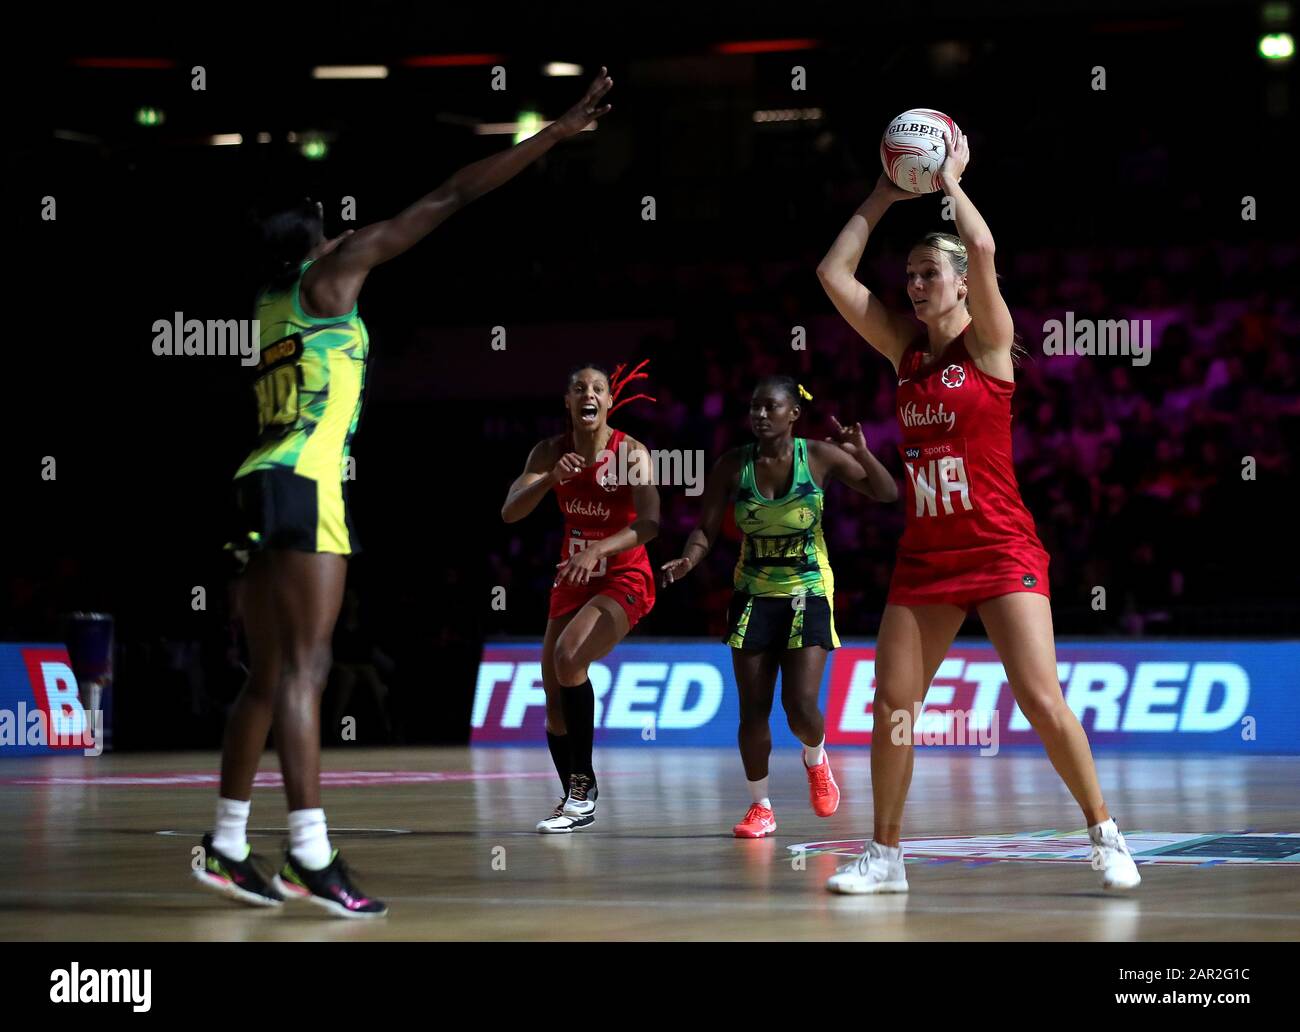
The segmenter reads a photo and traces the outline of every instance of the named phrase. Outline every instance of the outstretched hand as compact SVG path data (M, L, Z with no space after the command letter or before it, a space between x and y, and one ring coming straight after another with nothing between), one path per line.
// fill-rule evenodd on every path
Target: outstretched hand
M677 580L687 575L693 567L693 563L689 559L682 557L662 563L661 570L660 587L666 587L672 584Z
M847 426L843 426L832 414L831 418L834 428L834 435L824 438L827 442L837 445L855 459L859 459L870 452L863 432L860 423L854 422Z
M588 88L583 98L553 123L563 138L568 138L584 130L588 124L598 119L611 110L611 104L600 104L601 100L613 85L613 80L607 74L607 67L601 66L599 72Z

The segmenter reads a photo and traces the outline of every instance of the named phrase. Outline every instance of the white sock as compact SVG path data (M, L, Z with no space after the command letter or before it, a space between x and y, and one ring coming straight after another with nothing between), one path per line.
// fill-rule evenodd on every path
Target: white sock
M805 745L803 748L803 754L805 765L809 767L817 766L824 762L825 758L824 746L825 738L824 734L822 739L816 746L809 746Z
M902 858L902 849L901 844L898 846L886 846L872 840L872 845L874 845L880 857L890 861L900 861Z
M768 796L768 776L755 781L749 781L748 785L751 795L751 799L753 803L769 809L771 808L770 798Z
M1114 822L1113 818L1109 818L1105 821L1088 828L1089 836L1092 842L1099 845L1107 839L1114 841L1118 835L1118 829Z
M220 852L236 860L246 859L250 851L246 836L247 824L251 806L251 800L236 800L219 797L217 803L213 837L213 845Z
M328 838L324 811L320 808L292 811L288 815L290 838L290 852L299 863L311 870L319 870L328 866L333 855Z

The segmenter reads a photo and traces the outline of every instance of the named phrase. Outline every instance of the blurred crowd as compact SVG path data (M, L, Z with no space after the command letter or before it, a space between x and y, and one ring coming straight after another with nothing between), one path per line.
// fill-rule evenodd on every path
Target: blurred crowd
M1014 452L1021 489L1052 559L1051 581L1058 633L1073 635L1279 634L1297 626L1297 563L1283 543L1300 411L1296 358L1300 316L1290 278L1300 247L1251 245L999 253L999 271L1027 356L1016 373ZM890 364L864 343L832 310L813 274L815 255L797 261L641 270L637 288L672 296L689 319L678 319L670 339L644 338L624 358L650 357L654 403L635 402L612 420L656 449L703 449L709 467L724 450L748 440L747 405L754 382L768 373L790 373L813 393L802 417L802 436L828 435L831 416L862 421L869 445L902 483ZM829 488L825 527L836 582L835 615L842 634L872 634L877 626L904 517L902 502L882 506L839 486ZM493 629L502 634L540 634L559 544L561 517L549 501L524 522L500 528L488 558L490 584L505 586L512 600ZM721 635L739 536L728 520L725 539L686 581L663 591L641 634ZM1079 319L1150 321L1150 361L1137 365L1131 357L1046 355L1044 323L1070 312ZM558 403L564 370L557 370L556 401L488 417L483 428L491 468L505 469L500 496L536 438L563 429ZM666 485L660 536L649 548L655 565L678 555L699 514L700 499ZM872 248L858 275L890 304L903 309L903 252ZM806 350L790 347L794 326L806 328Z

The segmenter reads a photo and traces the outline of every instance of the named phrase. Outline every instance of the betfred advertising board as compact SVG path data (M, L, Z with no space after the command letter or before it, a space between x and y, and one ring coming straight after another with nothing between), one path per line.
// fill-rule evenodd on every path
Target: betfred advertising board
M1096 747L1175 752L1300 753L1300 698L1293 673L1300 668L1300 642L1139 642L1135 641L1058 642L1058 674L1066 699ZM589 671L596 697L596 742L604 746L651 741L680 746L734 745L738 718L737 691L728 647L711 642L627 641ZM945 658L913 723L917 744L989 750L1007 746L1036 745L1039 740L1017 706L996 652L986 643L957 642ZM540 642L488 644L479 667L472 720L474 744L537 743L544 739L544 693L541 679ZM843 746L871 744L875 687L875 643L851 641L830 654L820 693L829 744ZM795 746L777 702L772 720L774 746Z

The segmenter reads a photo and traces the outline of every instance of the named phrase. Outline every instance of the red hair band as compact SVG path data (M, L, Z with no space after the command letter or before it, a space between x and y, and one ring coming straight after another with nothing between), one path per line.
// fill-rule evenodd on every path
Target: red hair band
M653 402L657 401L654 397L646 394L637 394L619 401L620 395L627 384L637 379L648 379L648 374L641 371L644 366L648 364L649 359L644 359L639 364L624 376L624 371L627 367L627 363L622 363L617 366L610 378L611 399L614 403L609 410L610 415L623 405L635 400L644 399Z

